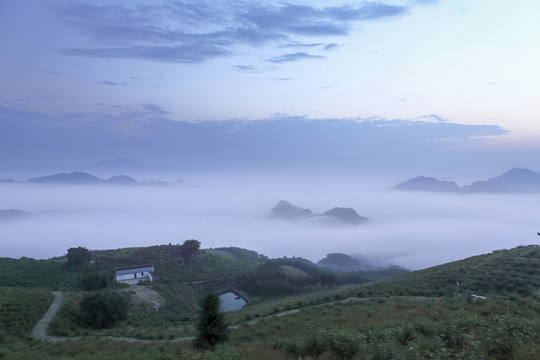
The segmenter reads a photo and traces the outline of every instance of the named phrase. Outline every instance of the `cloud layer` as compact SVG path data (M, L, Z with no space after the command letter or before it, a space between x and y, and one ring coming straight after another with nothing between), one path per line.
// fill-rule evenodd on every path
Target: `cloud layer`
M34 212L56 209L65 212L8 223L0 223L0 253L4 256L45 258L64 254L69 247L84 246L93 249L114 248L176 243L192 238L199 239L204 247L237 246L254 250L272 257L298 256L317 261L332 252L364 255L386 265L396 264L414 268L422 268L504 248L537 242L540 194L515 195L481 194L466 196L456 194L410 193L388 190L376 180L370 183L360 172L354 176L319 173L317 177L300 177L280 175L225 175L218 173L191 173L186 175L191 186L171 187L67 187L8 184L0 184L3 206ZM308 221L292 222L278 220L268 217L270 210L282 198L320 214L333 206L351 207L370 221L357 226L328 224Z
M84 37L89 44L84 47L67 46L59 50L63 55L108 58L157 60L166 62L197 63L238 53L242 46L258 47L267 46L274 48L293 46L310 46L304 40L312 38L320 39L347 36L352 25L361 22L403 16L409 11L406 7L367 2L357 5L318 7L288 3L268 4L251 1L238 1L226 4L212 1L174 1L159 5L137 5L129 6L71 3L51 8L58 20ZM293 61L319 56L307 53L303 56L280 54L268 61L275 61L283 57ZM322 42L320 48L335 48L336 44Z
M69 114L63 117L0 108L0 118L4 125L0 138L0 170L15 166L42 166L53 161L65 167L57 170L79 170L86 165L98 161L125 157L155 165L160 164L179 169L333 169L409 168L414 171L419 165L429 168L445 165L452 166L464 159L474 157L474 149L466 149L468 153L464 153L463 148L489 141L489 137L506 135L506 129L492 125L467 125L447 122L434 115L417 120L347 119L315 119L282 117L270 120L249 121L237 120L192 123L167 121L168 111L154 103L141 103L134 107L119 107L114 114ZM513 163L507 167L527 166Z

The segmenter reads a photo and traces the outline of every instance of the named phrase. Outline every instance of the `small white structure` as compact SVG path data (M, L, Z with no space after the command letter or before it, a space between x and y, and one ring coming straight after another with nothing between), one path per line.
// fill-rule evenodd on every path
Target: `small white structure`
M471 294L471 298L474 300L485 300L488 299L484 296L481 296L473 294Z
M141 265L125 267L115 267L115 280L119 283L136 284L140 281L148 281L152 282L155 269L152 264L144 264L146 265Z

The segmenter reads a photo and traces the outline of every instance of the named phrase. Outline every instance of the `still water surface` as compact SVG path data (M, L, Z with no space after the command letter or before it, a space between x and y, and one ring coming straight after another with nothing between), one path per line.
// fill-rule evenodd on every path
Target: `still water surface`
M221 307L224 312L232 311L241 309L246 303L246 301L242 298L231 292L227 292L229 293L222 294L220 297L221 303Z

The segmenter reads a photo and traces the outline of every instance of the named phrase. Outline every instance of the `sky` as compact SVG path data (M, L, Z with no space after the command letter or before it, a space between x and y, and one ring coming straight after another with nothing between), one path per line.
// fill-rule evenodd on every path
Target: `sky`
M129 1L22 1L0 0L0 106L3 110L28 112L38 118L45 116L54 117L65 126L79 126L81 122L102 122L115 131L134 132L138 124L159 120L176 121L255 120L294 117L313 119L371 119L420 121L428 117L451 123L498 126L508 131L506 135L497 137L497 146L535 145L540 137L539 108L537 102L537 81L540 77L540 25L537 20L540 4L533 0L511 2L500 0L393 0L377 2L361 1Z
M0 177L21 180L58 172L87 171L99 176L121 175L109 165L123 163L122 173L142 179L150 177L187 183L169 192L125 190L50 189L0 184L0 210L13 208L37 213L51 209L63 210L68 218L36 217L30 222L1 224L2 245L0 255L45 257L60 255L67 246L98 247L176 243L195 237L205 246L241 246L274 256L304 256L316 261L330 252L367 252L389 262L419 268L499 248L535 242L539 211L536 195L429 196L397 194L387 189L419 174L457 182L461 186L494 177L516 166L540 171L540 130L538 96L540 73L540 2L534 0L505 1L501 0L267 1L236 1L0 0ZM281 199L322 212L334 206L349 206L374 221L358 230L271 223L264 216ZM38 238L54 247L34 246ZM376 191L362 185L367 181L377 184ZM109 161L107 169L95 165Z

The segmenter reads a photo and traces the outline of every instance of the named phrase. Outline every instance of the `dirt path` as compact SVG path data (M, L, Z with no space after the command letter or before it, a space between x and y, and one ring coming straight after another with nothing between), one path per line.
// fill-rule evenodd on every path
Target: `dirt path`
M63 294L60 292L53 292L55 298L49 309L38 322L32 331L31 335L37 339L56 342L63 341L80 340L90 338L124 342L154 343L191 341L195 336L182 337L164 340L150 340L126 337L110 336L97 336L75 337L58 337L47 335L46 332L52 320L58 311L63 300ZM232 330L236 329L244 325L255 325L259 320L286 316L292 314L300 312L302 309L294 309L270 315L228 327ZM346 303L366 301L371 298L360 298L352 297L342 300L338 300L316 305L306 306L303 309L322 306L327 305L333 305L339 303ZM402 297L404 298L420 300L425 300L429 298L419 296L417 297ZM155 294L150 293L150 298L153 299ZM161 297L158 292L152 291L156 293ZM401 298L402 296L397 296L396 298Z
M32 336L38 339L52 341L59 341L59 338L50 336L46 333L47 330L54 317L58 311L62 303L64 298L63 293L59 292L53 292L54 296L54 299L50 307L47 311L35 326L31 333Z

